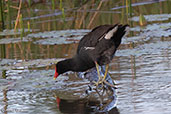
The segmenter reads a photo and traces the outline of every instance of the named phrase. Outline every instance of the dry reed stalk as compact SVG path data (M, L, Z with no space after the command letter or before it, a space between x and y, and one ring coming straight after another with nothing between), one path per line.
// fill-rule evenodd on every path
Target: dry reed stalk
M20 0L20 4L19 4L17 16L15 24L14 30L15 32L19 21L21 8L22 2L22 0Z

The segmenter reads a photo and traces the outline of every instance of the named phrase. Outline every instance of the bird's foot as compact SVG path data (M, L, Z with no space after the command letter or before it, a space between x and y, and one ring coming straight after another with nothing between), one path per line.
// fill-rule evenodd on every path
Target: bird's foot
M108 72L109 64L106 65L105 72L104 76L101 76L98 63L95 61L95 63L97 71L98 77L98 81L97 82L95 81L92 82L95 84L96 88L99 87L100 83L102 85L101 88L105 87L104 86L104 84L105 84L114 88L115 88L115 86L111 84L106 81L106 76L107 78Z
M94 83L96 87L99 87L100 84L102 89L103 88L105 79L101 76L99 76L99 78L97 82L95 81L92 82Z
M117 89L117 87L114 87L116 86L110 83L105 80L104 79L104 83L109 86L115 88L113 89Z
M104 86L104 84L111 87L115 89L117 89L117 87L114 87L116 86L106 81L104 77L99 77L99 79L96 83L96 81L93 81L93 82L97 89L97 87L103 88ZM100 87L100 85L101 85L101 86Z

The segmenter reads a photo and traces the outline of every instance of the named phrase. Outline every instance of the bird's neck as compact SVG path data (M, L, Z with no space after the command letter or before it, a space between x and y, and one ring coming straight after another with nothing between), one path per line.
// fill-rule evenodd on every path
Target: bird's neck
M77 56L73 56L75 57L71 58L58 62L57 67L59 75L60 74L64 73L68 71L80 72L84 71L88 69L86 61L79 59L81 58ZM95 64L92 64L92 68L93 66Z
M75 63L73 58L69 58L71 59L68 59L61 61L57 63L57 69L59 74L60 74L64 73L68 71L72 71L73 68Z

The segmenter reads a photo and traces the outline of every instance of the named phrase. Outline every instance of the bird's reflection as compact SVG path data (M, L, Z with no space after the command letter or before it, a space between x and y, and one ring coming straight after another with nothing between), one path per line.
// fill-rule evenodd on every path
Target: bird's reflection
M96 109L99 104L99 102L92 101L82 100L67 100L61 99L58 97L56 97L57 106L60 112L63 113L69 113L69 114L73 113L76 114L74 113L79 114L87 114L92 113L99 114L103 113L114 114L120 114L117 108L118 107L116 107L112 109L108 112L100 112L96 111Z
M98 78L99 80L98 74L96 68L93 68L85 72L80 73L76 73L78 74L78 77L84 78L89 80L91 84L88 86L91 88L93 88L93 89L91 89L90 94L95 95L96 93L99 97L100 101L100 105L98 110L105 111L109 111L116 106L116 99L117 101L116 90L115 84L114 82L110 76L110 75L108 72L105 80L105 83L103 83L103 86L98 85L100 86L97 87L96 85L95 89L94 86L95 85L91 82L97 82ZM105 66L101 66L101 68L99 65L99 72L101 76L104 76L105 72ZM96 91L91 93L91 91L94 89L95 90ZM106 101L103 99L107 99ZM103 103L106 102L106 104ZM89 93L88 91L87 93Z
M57 106L62 113L77 113L81 114L94 112L92 113L102 113L106 112L114 114L118 114L119 113L116 107L116 99L117 101L116 92L116 88L114 87L114 83L112 79L109 74L108 72L105 81L107 82L105 82L102 87L101 84L98 86L96 86L91 82L96 81L97 83L98 77L99 79L96 68L93 68L85 72L78 72L77 75L78 77L87 79L90 81L89 88L89 89L85 91L87 93L87 97L83 100L66 100L56 97ZM99 66L100 75L103 76L104 76L105 70L105 66L101 66L100 68ZM96 98L92 100L88 97L92 95L93 96L97 96Z

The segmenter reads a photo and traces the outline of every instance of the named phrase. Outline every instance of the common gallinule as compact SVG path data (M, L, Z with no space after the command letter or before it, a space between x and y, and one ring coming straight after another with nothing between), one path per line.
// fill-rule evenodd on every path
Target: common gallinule
M117 49L121 42L122 37L126 34L129 29L129 25L126 25L116 24L114 25L101 25L96 27L90 32L83 37L80 41L78 45L77 51L75 56L71 58L61 61L56 64L55 71L54 79L56 79L59 75L68 71L81 72L85 71L96 66L99 78L98 82L94 84L98 85L99 83L103 83L106 77L108 70L108 65L111 61ZM98 67L98 65L103 66L101 65L106 65L105 73L103 78L101 78L100 73Z

